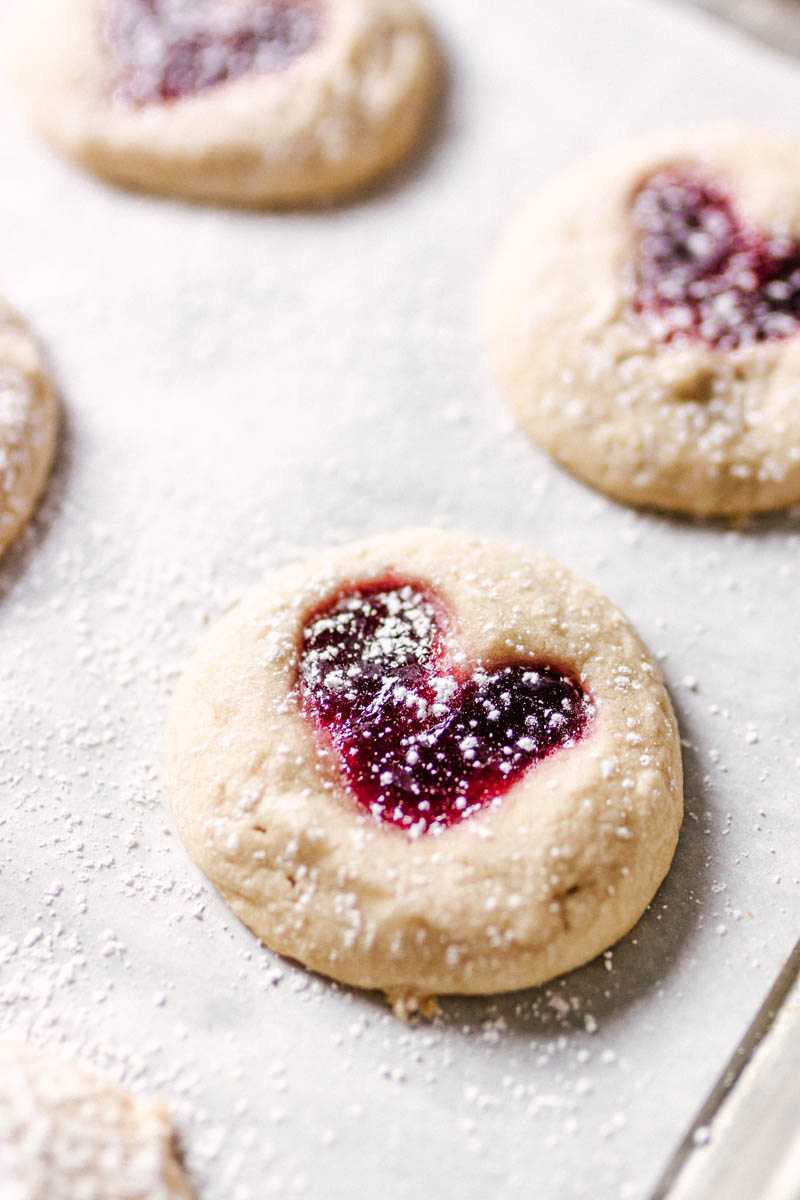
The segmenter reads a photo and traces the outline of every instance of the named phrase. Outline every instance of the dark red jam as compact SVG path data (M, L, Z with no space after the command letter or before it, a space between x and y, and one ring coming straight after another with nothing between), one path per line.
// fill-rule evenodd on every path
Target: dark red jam
M766 236L746 223L723 188L691 166L676 166L657 171L646 180L634 198L632 213L635 244L635 311L654 318L661 342L697 337L711 347L730 349L794 335L800 326L800 241L786 236Z
M277 71L311 48L319 37L321 20L319 0L108 0L107 36L120 67L116 95L127 103L138 104L173 100L199 92L250 73L261 74Z
M582 737L593 709L578 681L550 664L514 662L462 670L448 660L441 633L444 606L429 588L414 582L384 580L336 594L325 606L315 611L304 625L299 666L299 688L305 714L333 743L355 798L378 819L420 833L453 825L504 794L531 766L559 748L572 745Z

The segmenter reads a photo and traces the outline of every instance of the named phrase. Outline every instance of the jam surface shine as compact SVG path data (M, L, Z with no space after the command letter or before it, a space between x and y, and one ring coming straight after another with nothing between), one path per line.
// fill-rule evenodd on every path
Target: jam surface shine
M576 679L545 663L510 662L461 671L448 660L441 635L442 605L428 587L412 582L387 580L341 592L310 616L303 629L299 668L299 690L305 715L332 741L355 799L378 819L420 834L454 825L504 794L531 766L559 748L574 744L583 736L593 707Z

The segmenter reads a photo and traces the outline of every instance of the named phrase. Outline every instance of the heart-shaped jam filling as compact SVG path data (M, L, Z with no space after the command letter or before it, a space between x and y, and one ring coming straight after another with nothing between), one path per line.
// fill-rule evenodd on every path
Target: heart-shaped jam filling
M170 100L193 94L250 73L261 74L277 71L311 48L320 35L321 13L319 0L108 0L107 36L120 68L115 96L134 105Z
M354 797L378 819L417 833L443 829L464 819L506 792L534 764L559 748L575 744L584 733L594 707L577 680L551 664L513 661L466 670L448 659L441 631L446 615L440 599L427 586L411 581L387 579L339 592L305 621L300 651L299 686L304 712L335 746Z
M784 236L767 236L748 225L722 187L689 165L660 169L645 180L634 198L632 209L635 249L635 311L648 317L658 339L666 343L692 336L715 348L732 349L792 335L800 329L800 241Z

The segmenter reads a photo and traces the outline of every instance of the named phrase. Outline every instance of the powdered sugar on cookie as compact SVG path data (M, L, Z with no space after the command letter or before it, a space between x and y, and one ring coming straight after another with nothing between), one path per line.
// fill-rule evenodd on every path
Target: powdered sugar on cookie
M167 737L170 791L178 828L189 850L235 911L268 945L335 979L384 990L403 1013L435 994L496 992L536 984L593 957L630 928L652 896L671 861L682 811L681 761L674 717L656 667L622 615L585 583L524 545L414 530L348 546L277 575L251 594L211 633L178 687ZM434 696L433 682L453 663L452 686ZM304 655L310 644L318 652L310 666ZM318 694L331 672L331 694ZM315 692L309 706L308 672Z
M159 1102L135 1097L119 1086L49 1052L18 1043L4 1042L0 1044L0 1192L11 1200L107 1200L111 1197L123 1197L127 1200L191 1200L192 1192L175 1153L168 1116Z
M19 318L0 302L0 553L13 541L30 515L43 489L54 452L57 429L57 404L54 390L37 345Z
M22 5L14 55L17 77L33 124L56 148L98 174L123 185L166 194L230 204L280 206L328 200L354 192L396 165L421 136L431 110L440 70L432 33L412 0L204 0L190 5L181 0L43 0L34 7Z
M800 192L796 172L798 145L789 139L749 130L711 130L654 139L598 158L547 187L511 228L497 258L490 283L489 322L492 353L502 387L526 432L575 474L621 500L699 514L742 514L790 505L800 499Z

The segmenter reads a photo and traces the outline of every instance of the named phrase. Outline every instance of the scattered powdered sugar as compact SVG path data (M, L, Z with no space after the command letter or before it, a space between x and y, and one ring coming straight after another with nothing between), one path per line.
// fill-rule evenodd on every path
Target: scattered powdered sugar
M210 212L127 197L60 170L0 111L9 181L0 195L5 267L63 375L67 431L45 507L21 542L0 564L0 1032L78 1057L137 1093L161 1096L179 1131L202 1200L264 1200L269 1196L351 1198L354 1190L398 1200L413 1190L524 1198L642 1197L761 998L794 934L799 871L792 850L800 750L789 700L795 694L798 513L734 534L626 511L585 490L532 449L495 402L480 369L472 296L504 214L497 183L508 178L508 142L523 147L529 168L531 67L548 38L508 39L508 20L486 23L484 6L431 4L461 62L510 62L503 88L476 88L470 78L459 92L458 151L436 155L405 185L351 211L280 218ZM318 979L264 949L196 871L173 830L160 761L169 693L205 630L270 569L332 544L413 522L512 536L552 553L620 602L648 642L665 652L665 668L685 738L687 817L674 867L643 921L606 957L546 987L499 998L445 999L433 1025L401 1025L377 999ZM631 6L604 7L604 30L592 19L593 5L548 9L549 35L564 39L555 74L538 59L547 86L558 76L555 139L543 171L564 159L564 129L587 129L574 65L630 31ZM799 96L788 73L781 89L755 87L756 67L714 49L701 29L687 30L679 73L781 98ZM662 27L636 26L655 53ZM509 5L502 14L525 23L532 6ZM507 133L484 139L489 120Z
M33 416L33 398L31 386L20 371L0 361L0 536L5 524L17 525L16 506L26 498L20 490L20 485L28 470L31 457L31 439L37 436L36 422Z
M6 449L4 443L8 440L18 440L30 407L30 396L29 387L19 372L11 370L6 366L0 365L0 451L5 457ZM7 461L4 456L0 461L3 467L7 467Z
M688 985L699 964L680 970L680 930L686 919L728 945L744 904L724 891L703 899L702 863L718 859L719 814L694 796L714 796L714 785L697 777L689 753L689 824L682 847L689 859L630 938L579 975L513 998L445 1001L432 1029L404 1028L365 997L314 978L261 948L191 868L163 806L158 760L165 706L172 683L209 619L224 611L242 585L331 533L324 525L294 523L308 543L253 539L247 561L203 561L201 528L212 510L199 496L189 515L173 518L170 539L149 544L127 562L110 523L90 524L76 541L82 509L59 499L60 474L52 500L26 543L0 572L5 592L0 628L8 637L0 680L15 691L26 730L6 708L4 742L13 744L4 782L8 805L0 818L1 886L27 898L0 941L0 1030L64 1047L138 1090L162 1094L180 1130L202 1195L256 1200L281 1188L310 1197L318 1193L319 1170L337 1173L371 1126L374 1104L391 1113L399 1131L411 1120L410 1098L447 1096L463 1154L504 1171L512 1195L521 1192L526 1156L502 1131L509 1114L518 1114L539 1131L553 1178L567 1178L567 1162L593 1126L602 1145L619 1145L648 1072L638 1065L635 1032L614 1031L630 1005L632 980L647 979L648 944L663 937L669 950L649 974L645 1040L669 1012L669 973ZM690 627L688 654L672 632L687 627L674 613L660 623L676 661L677 680L698 655L708 634ZM314 1087L304 1043L309 1039L334 1088L330 1102ZM703 693L685 692L699 713L720 690L706 663ZM34 631L48 639L49 666L40 658L35 687L24 668L37 654ZM146 502L126 528L144 533L157 510ZM707 579L708 553L697 549L686 578ZM176 564L170 544L182 535L192 569ZM256 530L258 512L245 503L236 526ZM59 696L51 700L39 681L58 678ZM730 755L742 736L734 729L720 743ZM344 890L341 911L347 923L358 920ZM18 563L26 565L24 587L11 586ZM307 1128L307 1087L314 1094L312 1127ZM44 533L57 540L47 555L39 540ZM298 1149L315 1145L311 1169ZM79 679L70 682L67 663L78 663ZM357 1096L370 1098L357 1116Z

